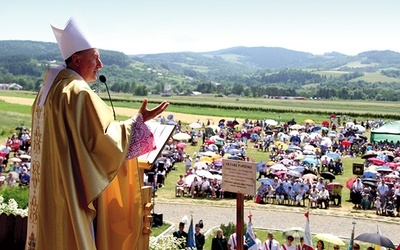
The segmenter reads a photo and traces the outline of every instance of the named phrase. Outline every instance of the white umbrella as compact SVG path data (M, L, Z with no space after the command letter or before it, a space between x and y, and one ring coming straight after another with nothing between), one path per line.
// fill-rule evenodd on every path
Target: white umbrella
M219 131L220 127L219 129L218 125L208 125L207 128L211 128L214 132L215 130Z
M298 130L306 128L305 127L305 126L298 124L293 124L295 125L291 125L290 128L291 129Z
M14 158L9 158L9 161L14 162L19 162L23 161L19 158L13 157Z
M200 153L200 155L207 156L211 156L209 157L216 155L216 153L212 151L208 151Z
M197 129L202 127L202 125L201 124L197 122L192 122L194 123L190 123L189 126L190 128Z
M213 174L206 170L197 170L196 172L196 176L197 175L201 177L206 177L208 179L212 178Z
M275 164L270 167L272 170L278 171L282 171L287 170L287 167L282 164L278 164L280 163L276 164Z
M301 177L301 173L293 170L291 170L287 172L287 175L299 178Z
M201 179L201 177L194 174L192 174L185 177L185 184L189 186L190 186L194 179L196 177L199 182Z
M278 125L278 122L272 119L266 119L264 122L270 126L274 126Z
M303 150L308 151L315 151L315 147L309 144L307 146L306 144L303 148Z
M222 175L217 174L213 174L211 179L223 180L222 179Z
M31 159L31 156L29 155L21 155L20 158L29 159Z
M366 129L364 129L366 128L360 125L354 125L354 129L357 129L357 132L360 133L364 133Z
M191 139L191 135L190 135L186 133L180 132L178 133L174 135L173 134L173 139L176 140L187 140Z
M294 136L300 135L298 134L300 133L296 130L293 130L289 132L289 135Z
M194 164L194 168L195 167L198 169L208 169L208 164L207 166L206 162L199 162L201 161L197 162Z

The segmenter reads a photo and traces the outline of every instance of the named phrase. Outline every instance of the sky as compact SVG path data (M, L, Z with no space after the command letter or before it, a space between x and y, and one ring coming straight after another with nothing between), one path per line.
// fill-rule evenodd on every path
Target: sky
M78 20L80 25L90 32L90 36L99 49L120 51L126 54L148 54L185 51L202 52L218 50L237 46L256 47L278 47L311 53L317 55L335 51L348 55L355 55L361 52L372 50L389 50L400 52L400 0L247 0L95 0L70 0L64 1L36 0L8 0L1 4L0 40L26 40L56 42L49 24L63 29L69 18L73 17Z

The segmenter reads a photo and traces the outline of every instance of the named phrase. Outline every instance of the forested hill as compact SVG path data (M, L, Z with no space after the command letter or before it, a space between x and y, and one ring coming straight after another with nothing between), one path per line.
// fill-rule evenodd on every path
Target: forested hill
M137 95L145 95L150 92L161 93L168 89L174 94L189 94L194 91L219 95L228 95L232 94L253 97L282 95L329 98L356 99L400 100L400 53L392 51L369 51L361 53L356 56L350 56L334 52L318 55L276 47L235 47L216 51L202 52L186 52L134 55L127 55L119 51L100 50L104 68L101 73L106 75L113 91L118 92L132 92ZM0 83L18 83L26 89L36 90L40 86L44 71L53 64L60 64L62 59L56 43L29 41L0 41ZM101 85L95 87L102 88Z

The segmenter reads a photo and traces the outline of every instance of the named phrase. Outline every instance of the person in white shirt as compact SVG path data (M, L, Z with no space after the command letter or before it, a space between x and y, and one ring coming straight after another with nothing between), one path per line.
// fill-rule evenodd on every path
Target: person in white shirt
M329 205L329 191L324 187L326 186L323 186L321 191L319 192L318 197L318 203L321 209L322 207L322 203L324 203L325 207L325 209L328 209Z
M283 250L296 250L296 246L292 244L294 239L294 237L289 235L288 237L287 235L287 241L284 245L283 243L280 249Z
M272 232L268 232L268 240L265 241L262 245L261 249L264 250L280 250L280 246L279 242L274 239L274 236Z
M228 244L228 249L231 250L236 250L237 248L237 243L236 232L234 233L229 237ZM243 235L243 243L245 243L246 242L245 235Z
M304 188L304 184L301 184L300 187L300 189L296 192L297 196L296 194L296 199L297 205L301 205L300 204L304 197L306 193L306 189Z

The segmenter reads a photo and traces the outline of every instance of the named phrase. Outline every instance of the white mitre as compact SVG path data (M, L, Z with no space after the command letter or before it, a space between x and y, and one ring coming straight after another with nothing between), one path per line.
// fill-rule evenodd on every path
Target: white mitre
M68 59L71 56L75 53L81 51L88 49L95 48L88 38L88 35L84 33L82 29L78 26L75 20L72 17L67 23L63 30L52 26L53 32L55 36L64 60Z
M88 49L95 48L84 33L78 26L75 20L72 17L67 23L64 30L55 27L51 25L58 44L60 50L62 54L64 61L73 55L74 53ZM40 91L40 98L39 107L44 105L51 87L54 83L55 78L61 70L65 69L65 65L61 65L59 66L50 68L47 75L43 86Z

